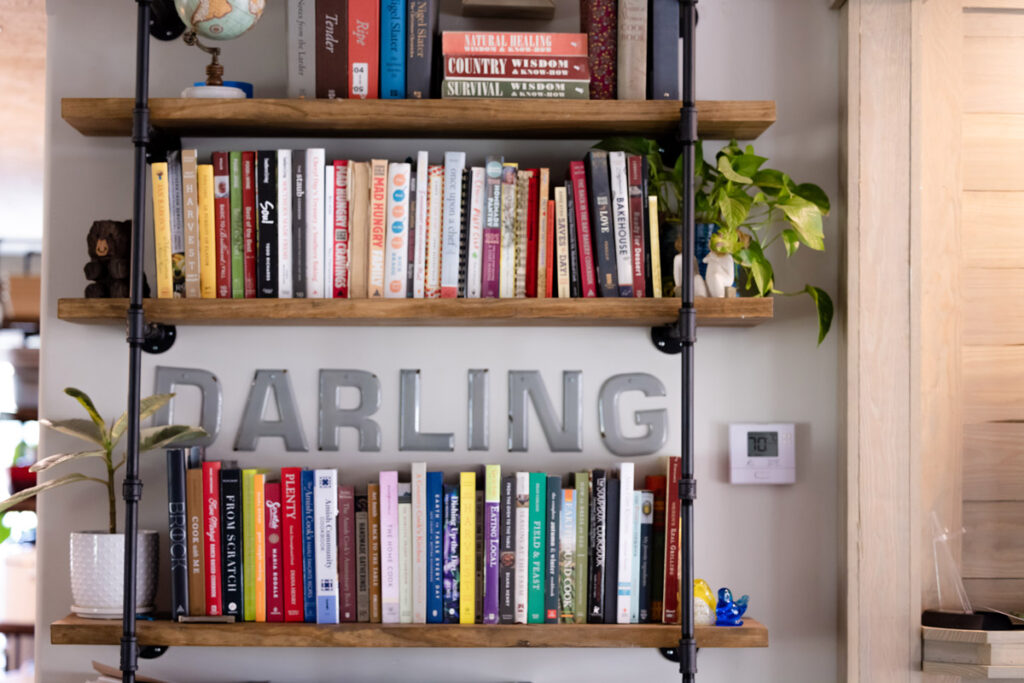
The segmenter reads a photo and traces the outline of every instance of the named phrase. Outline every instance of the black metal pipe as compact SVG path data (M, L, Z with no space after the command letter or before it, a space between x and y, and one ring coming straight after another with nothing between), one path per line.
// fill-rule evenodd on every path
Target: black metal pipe
M140 397L141 354L144 341L143 296L143 270L147 151L149 140L148 88L150 0L136 0L138 7L135 104L133 111L134 181L132 236L130 268L130 298L127 320L129 351L129 374L127 404L128 420L126 432L127 440L126 471L123 489L125 504L124 544L123 631L121 641L121 667L123 683L134 683L138 659L138 644L136 634L136 615L138 506L141 498L142 483L139 477Z

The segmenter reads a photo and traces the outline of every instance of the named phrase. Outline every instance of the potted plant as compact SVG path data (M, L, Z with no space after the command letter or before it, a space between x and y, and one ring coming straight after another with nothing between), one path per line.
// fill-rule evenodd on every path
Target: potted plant
M114 452L128 426L127 412L108 424L102 419L89 396L76 388L65 388L65 393L77 400L87 413L89 419L72 419L55 421L41 420L42 424L59 432L78 437L94 445L88 450L52 455L35 463L31 469L37 473L67 462L98 458L104 462L107 477L101 478L79 473L70 473L19 492L0 502L0 513L33 496L74 482L92 482L105 486L108 508L108 528L104 531L72 532L71 537L71 579L74 604L71 610L82 616L112 618L121 616L123 596L124 533L117 533L117 522L115 478L118 470L125 464L125 454L115 461ZM158 565L158 536L157 531L139 531L137 612L144 613L153 609ZM172 425L143 428L140 433L140 453L165 447L174 443L206 435L205 431L197 427ZM172 398L175 394L159 394L140 400L140 421L151 416Z
M830 211L829 199L820 187L811 183L796 183L785 172L765 167L766 158L757 155L751 145L743 147L733 140L716 154L714 163L705 162L701 142L697 143L695 155L695 216L698 239L704 236L711 254L731 257L746 276L743 288L753 296L808 294L815 304L818 322L818 344L822 342L830 329L833 313L832 299L823 289L809 284L797 292L783 292L775 287L775 268L766 253L769 246L781 239L788 258L802 245L817 251L825 250L822 217ZM648 163L651 188L658 196L664 246L667 226L670 235L673 224L680 225L679 208L683 190L682 156L672 159L656 141L644 138L617 137L603 140L597 147L643 155ZM668 268L661 266L665 285L672 285L671 254L679 251L682 243L672 238L668 243L675 251L662 248L663 264L669 251ZM662 289L668 297L676 290L672 287Z

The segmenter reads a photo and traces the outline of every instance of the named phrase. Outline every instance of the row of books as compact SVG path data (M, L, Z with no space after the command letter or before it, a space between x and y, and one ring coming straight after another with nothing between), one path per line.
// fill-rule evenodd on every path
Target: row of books
M410 481L400 483L398 471L384 471L364 488L342 483L337 469L282 468L279 474L207 461L189 467L185 449L170 449L167 454L172 615L178 617L232 617L238 621L506 624L521 623L676 623L679 616L679 502L676 486L665 486L679 478L679 458L667 458L666 474L646 477L643 489L635 486L633 463L621 464L617 477L610 470L579 471L564 477L537 472L503 474L499 465L485 465L479 485L477 471L462 471L450 485L441 471L427 471L425 463L412 463Z
M465 152L445 152L443 164L432 164L425 150L406 162L326 160L324 148L213 152L210 164L199 163L195 149L174 150L151 167L157 298L393 298L662 297L662 273L671 278L674 248L661 249L656 196L648 196L647 160L641 156L593 149L583 161L571 161L564 182L554 182L549 168L524 169L500 156L487 157L484 165L467 168Z

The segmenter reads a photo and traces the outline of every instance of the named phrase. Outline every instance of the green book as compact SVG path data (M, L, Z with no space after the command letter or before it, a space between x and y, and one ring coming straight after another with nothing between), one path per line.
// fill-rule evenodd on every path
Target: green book
M544 623L545 599L546 511L546 472L530 472L529 477L530 484L529 531L528 586L527 597L527 623Z
M229 156L229 170L231 237L231 290L233 298L244 298L244 269L242 175L242 160L240 151L230 151Z
M255 571L256 561L255 534L255 497L254 480L258 469L243 469L242 474L242 512L243 534L243 621L254 621L256 616L256 575Z
M587 471L575 473L576 482L575 493L577 510L576 519L575 575L575 606L574 611L575 623L586 623L588 611L588 560L590 479Z

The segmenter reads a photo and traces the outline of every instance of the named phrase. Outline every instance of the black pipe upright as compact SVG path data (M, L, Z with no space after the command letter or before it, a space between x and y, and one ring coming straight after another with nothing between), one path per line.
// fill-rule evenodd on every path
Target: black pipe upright
M695 102L695 54L696 0L681 0L681 32L683 41L682 102L680 126L683 189L680 210L682 224L681 305L679 322L681 342L682 440L679 489L680 505L680 525L682 540L680 607L681 635L679 643L680 669L684 683L696 681L696 644L694 627L693 576L693 506L696 495L696 482L694 478L694 345L696 341L696 315L694 305L694 288L695 154L697 139L697 112Z
M125 500L123 630L121 641L121 667L123 683L134 683L138 657L138 644L136 634L136 568L138 520L138 505L141 498L142 481L139 477L140 402L140 383L142 346L145 340L145 327L143 311L143 266L147 151L149 140L148 88L150 0L136 0L138 7L135 106L133 110L134 184L130 286L130 300L127 316L127 334L129 346L129 368L126 471L123 487L123 496Z

